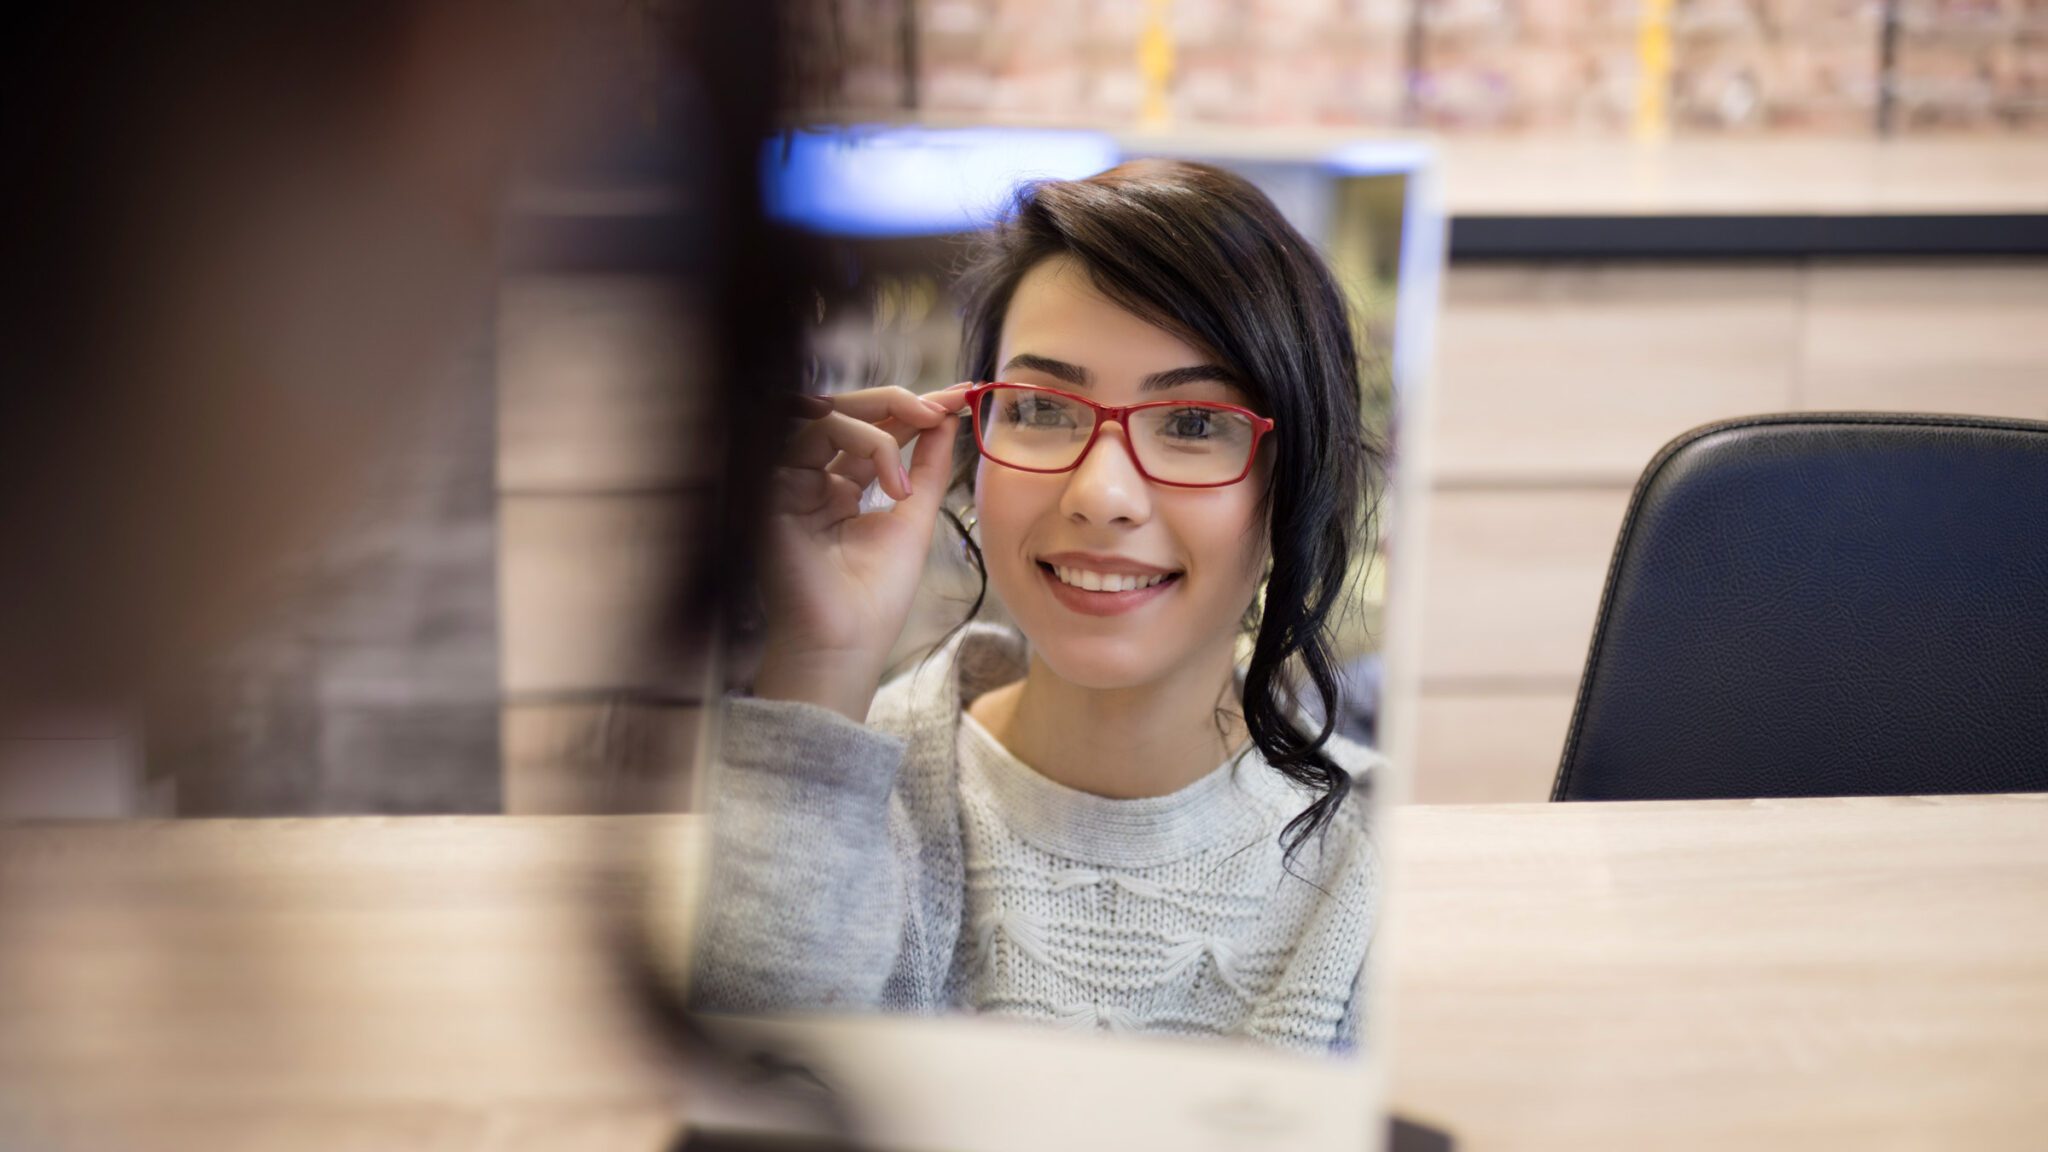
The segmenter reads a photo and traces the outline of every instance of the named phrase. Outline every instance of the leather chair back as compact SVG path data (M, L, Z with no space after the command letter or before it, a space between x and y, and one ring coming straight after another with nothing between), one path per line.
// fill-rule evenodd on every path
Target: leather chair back
M1555 800L1887 795L2048 790L2048 422L1905 414L1790 414L1727 421L1687 432L1656 455L1637 485L1617 543L1552 796Z

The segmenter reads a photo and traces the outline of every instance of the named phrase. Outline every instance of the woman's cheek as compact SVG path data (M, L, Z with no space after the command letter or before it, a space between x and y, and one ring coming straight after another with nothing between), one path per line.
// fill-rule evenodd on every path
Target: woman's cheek
M1021 565L1022 541L1029 528L1028 509L1022 507L1018 493L1010 490L1003 477L994 474L985 461L977 467L974 502L977 531L989 580L998 597L1006 606L1013 605L1023 591Z
M1217 617L1229 620L1228 630L1234 632L1255 599L1265 575L1271 550L1267 528L1259 514L1256 497L1235 501L1233 508L1213 511L1207 522L1213 535L1204 544L1212 558L1211 571L1219 574L1228 574L1230 587L1226 604L1218 604ZM1257 491L1247 486L1246 492Z

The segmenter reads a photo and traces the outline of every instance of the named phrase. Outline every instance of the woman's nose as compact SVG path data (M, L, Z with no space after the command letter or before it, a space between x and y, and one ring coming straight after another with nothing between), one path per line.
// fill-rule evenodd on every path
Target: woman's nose
M1123 427L1117 424L1106 424L1086 455L1069 476L1061 501L1061 511L1073 519L1104 524L1120 521L1140 524L1149 518L1150 502L1149 485L1132 460Z

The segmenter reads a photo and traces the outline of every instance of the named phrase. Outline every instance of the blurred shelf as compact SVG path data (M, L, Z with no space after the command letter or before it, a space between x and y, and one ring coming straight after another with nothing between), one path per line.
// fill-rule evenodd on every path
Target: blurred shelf
M996 121L1020 127L1090 127L1107 131L1123 151L1159 155L1227 155L1243 161L1310 161L1368 141L1391 156L1433 152L1440 166L1445 211L1454 216L2048 215L2048 136L2036 133L1905 136L1888 139L1772 131L1722 136L1680 136L1656 142L1561 132L1441 134L1367 126L1178 126L1141 130L1127 124L1084 124L1068 118L1037 122L1007 114L983 117L931 114L913 121L929 128L980 126ZM509 238L514 266L645 266L688 254L650 250L648 231L684 208L673 191L654 187L582 188L562 186L524 188L512 207Z
M1682 137L1655 144L1593 138L1531 136L1443 137L1437 141L1447 212L1459 216L1741 216L2048 215L2048 138L2018 135L1886 140L1779 136L1707 139Z
M1529 216L1469 216L1453 218L1449 254L1460 261L1485 260L1625 259L1657 260L1747 257L2048 255L2048 214L1805 214Z

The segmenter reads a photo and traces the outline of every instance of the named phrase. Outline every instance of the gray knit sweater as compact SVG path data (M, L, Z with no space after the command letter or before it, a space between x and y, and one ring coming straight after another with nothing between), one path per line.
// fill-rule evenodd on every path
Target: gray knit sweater
M1358 1037L1362 1007L1354 990L1377 921L1378 869L1360 796L1349 798L1325 837L1306 845L1287 874L1278 840L1281 827L1313 797L1268 767L1253 748L1170 796L1113 800L1062 787L1018 761L963 710L978 694L1024 675L1023 640L1001 627L977 624L878 694L865 727L813 705L737 698L724 715L720 773L715 782L712 887L699 939L691 999L700 1010L742 1013L876 1008L902 1012L976 1011L1107 1030L1240 1036L1301 1051L1348 1050ZM1371 751L1333 738L1330 755L1361 780L1378 761Z

